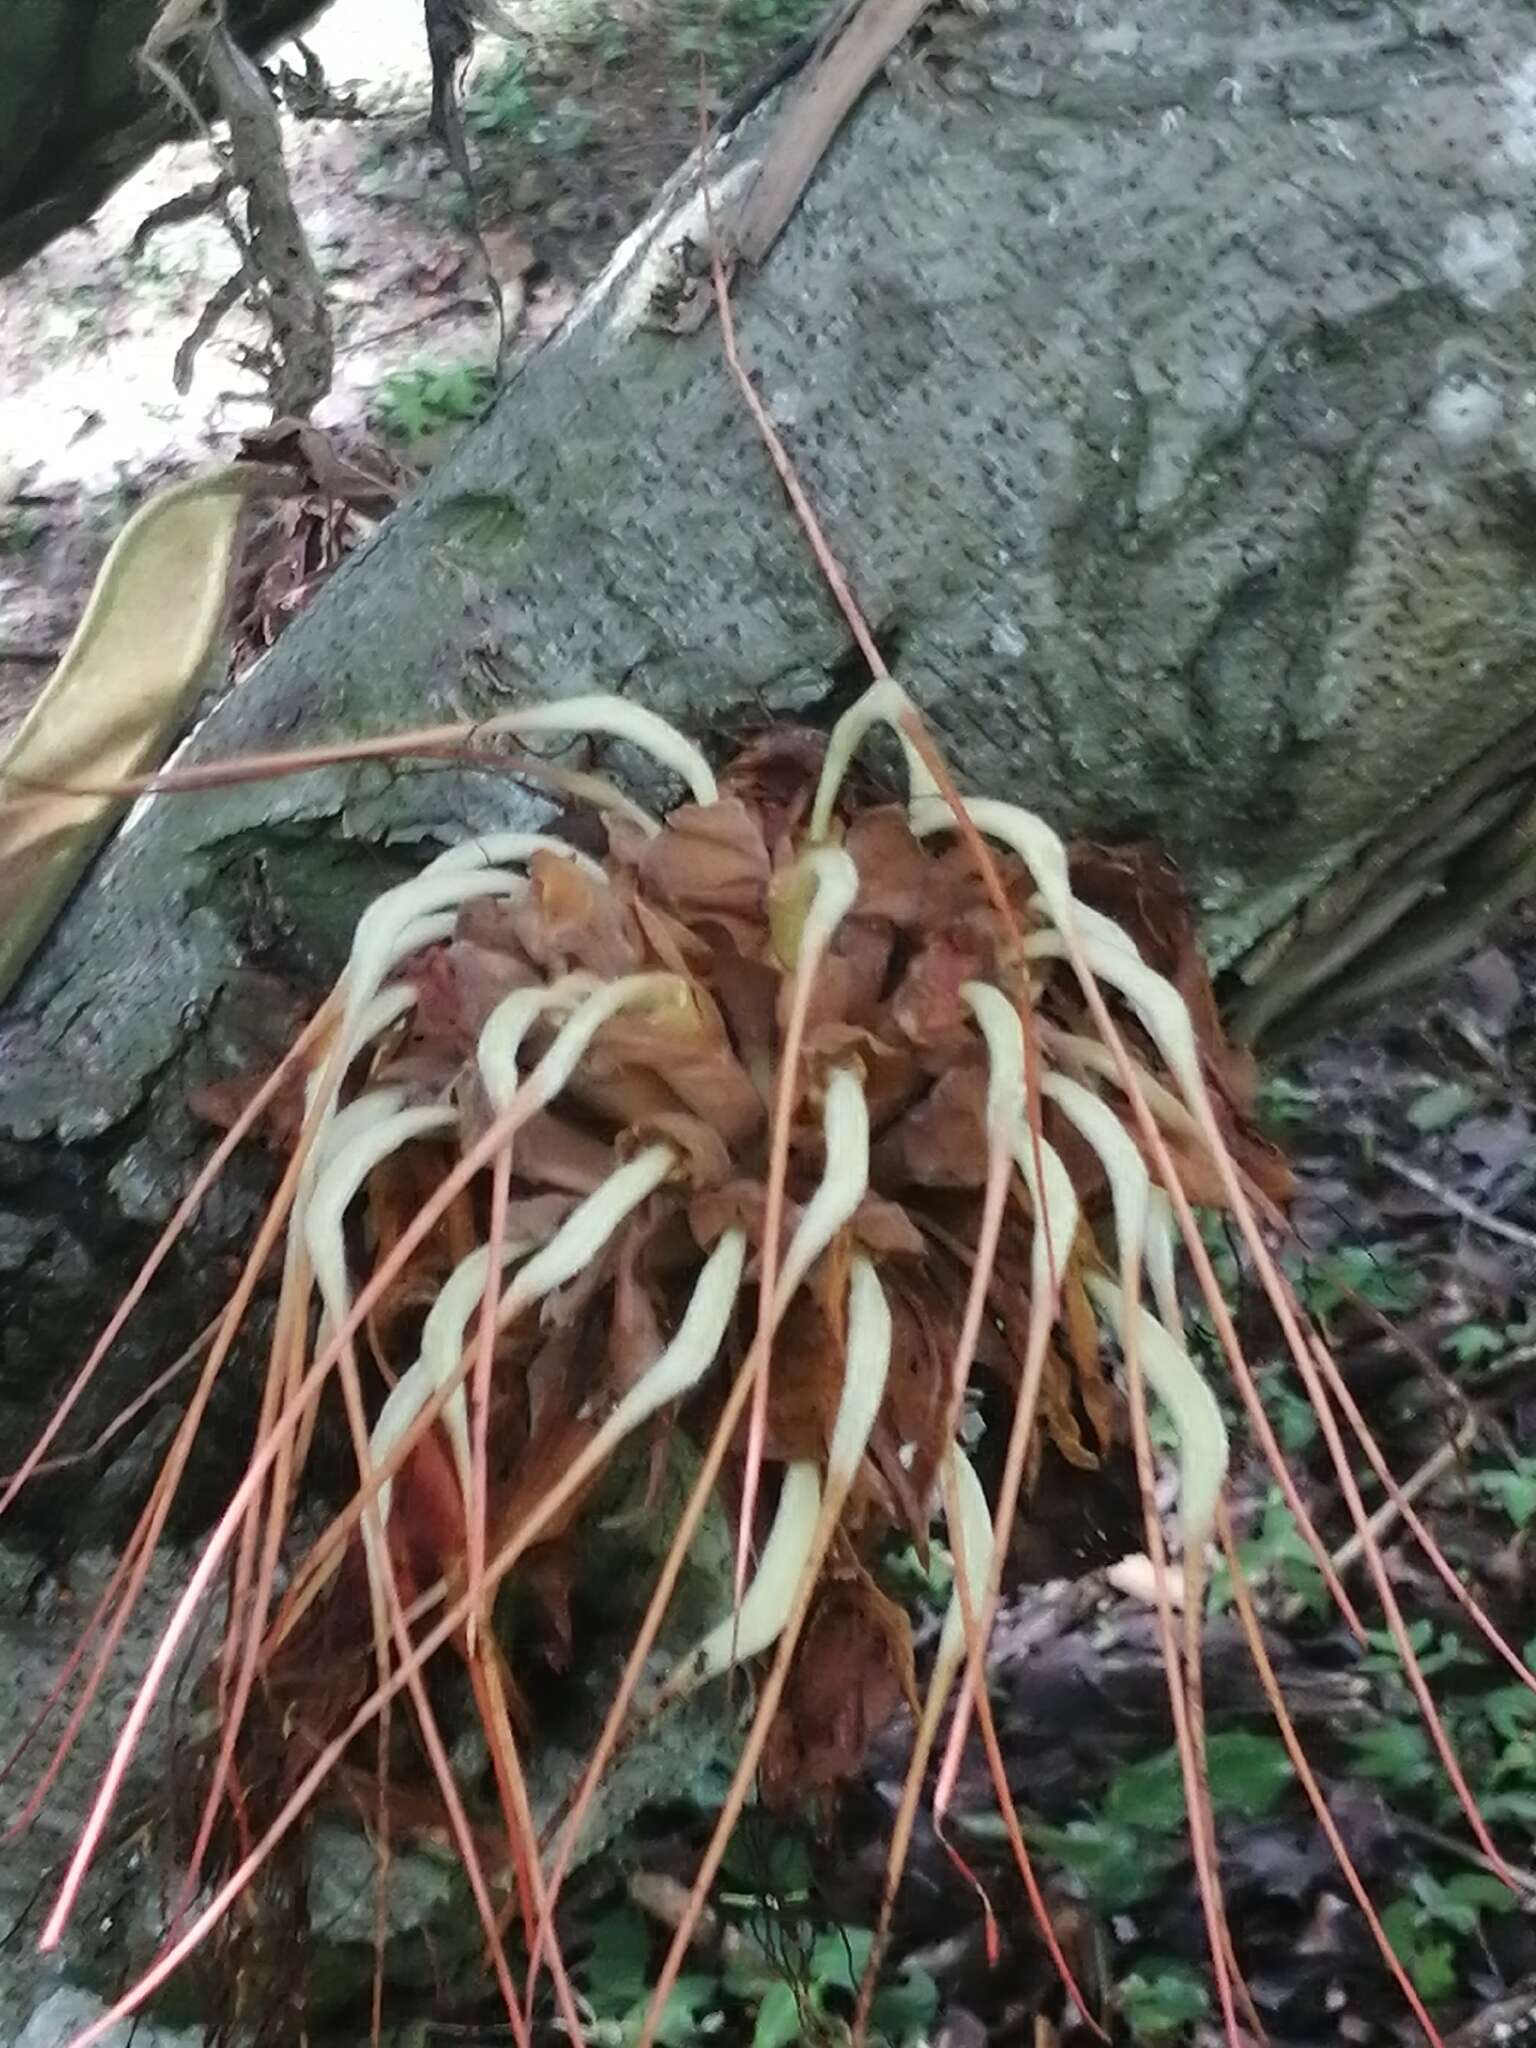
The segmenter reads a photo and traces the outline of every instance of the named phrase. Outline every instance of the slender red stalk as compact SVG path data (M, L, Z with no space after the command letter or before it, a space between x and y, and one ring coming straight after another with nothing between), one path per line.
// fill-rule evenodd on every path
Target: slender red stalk
M309 1021L220 1141L162 1231L148 1256L22 1464L5 1482L0 1497L1 1516L24 1485L32 1477L177 1240L234 1153L330 1023L334 1004L329 1002Z
M1442 2040L1386 1934L1379 1915L1351 1856L1302 1744L1263 1639L1262 1629L1225 1506L1218 1506L1217 1531L1227 1561L1236 1609L1254 1666L1294 1770L1381 1956L1432 2048L1443 2048Z

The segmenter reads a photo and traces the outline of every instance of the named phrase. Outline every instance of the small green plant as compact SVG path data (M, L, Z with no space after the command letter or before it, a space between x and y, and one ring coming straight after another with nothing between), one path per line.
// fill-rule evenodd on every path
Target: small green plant
M1106 1911L1121 1911L1160 1891L1170 1869L1184 1852L1185 1792L1177 1751L1172 1748L1120 1767L1112 1777L1094 1816L1034 1831L1037 1839ZM1207 1746L1207 1783L1214 1813L1251 1821L1265 1818L1288 1794L1294 1772L1278 1738L1234 1728L1210 1735Z
M1408 1314L1421 1303L1426 1289L1425 1277L1405 1260L1399 1247L1387 1240L1369 1245L1346 1245L1306 1264L1298 1276L1298 1290L1305 1307L1324 1324L1345 1303L1359 1302L1393 1317Z
M808 29L824 10L818 0L684 0L672 38L673 52L691 66L702 55L719 82L732 86L779 45Z
M16 555L28 551L47 531L47 523L42 514L23 506L19 507L0 508L0 555Z
M537 103L529 83L524 55L519 49L510 48L495 67L481 73L466 96L464 104L464 124L476 134L530 134L537 116Z
M565 154L581 148L591 139L597 116L591 107L567 93L550 100L552 80L540 92L538 76L531 73L521 51L509 51L498 67L482 74L465 99L465 126L482 137L516 137L540 151Z
M1474 1473L1470 1482L1475 1491L1503 1510L1516 1529L1525 1529L1536 1516L1536 1454L1521 1454L1513 1457L1503 1466Z
M1461 1944L1480 1937L1483 1914L1515 1911L1518 1901L1498 1878L1481 1871L1464 1871L1444 1881L1422 1869L1411 1878L1410 1894L1393 1901L1382 1914L1383 1925L1392 1947L1423 1998L1431 2003L1454 1995L1463 1979L1456 1955Z
M1268 1492L1257 1529L1237 1549L1244 1573L1250 1582L1269 1581L1279 1586L1303 1612L1321 1616L1329 1611L1330 1599L1316 1560L1277 1486ZM1225 1560L1220 1560L1213 1570L1210 1601L1213 1612L1222 1612L1232 1604L1231 1579Z
M914 1545L909 1542L897 1548L882 1562L881 1575L888 1590L897 1598L916 1605L939 1608L947 1601L954 1583L954 1562L949 1549L937 1539L931 1539L928 1546L928 1561L925 1568Z
M593 2019L587 2038L594 2048L623 2048L637 2033L650 1996L653 1931L637 1908L625 1905L603 1914L593 1925L587 1955L576 1975ZM703 1973L681 1976L673 1991L656 2037L660 2048L681 2048L699 2038L702 2025L720 2005L721 1989L717 1976Z
M1496 1358L1508 1347L1509 1335L1505 1329L1480 1322L1472 1322L1460 1326L1445 1342L1445 1347L1457 1364L1463 1366L1476 1366Z
M1287 1366L1272 1366L1261 1369L1256 1376L1261 1397L1283 1447L1288 1453L1306 1450L1316 1439L1319 1433L1316 1412L1308 1395L1299 1383L1293 1370Z
M1136 2041L1163 2042L1203 2017L1209 2009L1209 1997L1198 1976L1184 1963L1155 1957L1142 1962L1135 1971L1120 1982L1116 1996L1122 2013Z
M831 1929L821 1932L811 1944L802 1975L775 1977L761 1990L751 2048L792 2048L792 2043L829 2044L847 2031L840 2023L856 1994L874 1942L870 1929ZM938 2007L938 1988L925 1971L908 1969L878 1992L871 2013L871 2034L894 2048L906 2048L922 2039Z
M661 2048L681 2048L719 2031L723 2038L749 2038L753 2048L792 2048L792 2043L820 2044L837 2039L845 2007L850 2009L873 1944L871 1930L779 1922L763 1926L761 1942L750 1934L727 1944L718 1969L687 1973L675 1984L655 2038ZM640 2030L653 1985L654 1931L635 1906L621 1905L600 1916L592 1928L585 1958L575 1974L593 2019L587 2038L594 2048L626 2048ZM880 1988L871 2011L873 2036L889 2048L911 2048L923 2037L938 2007L938 1988L925 1971L908 1968ZM731 2015L747 2015L751 2033L725 2032Z
M1446 1698L1444 1711L1451 1742L1470 1778L1479 1786L1479 1804L1486 1819L1529 1826L1536 1822L1536 1697L1525 1685L1494 1683L1487 1661L1449 1632L1437 1636L1426 1621L1408 1631L1425 1673L1455 1671L1460 1689ZM1440 1782L1394 1647L1386 1637L1373 1637L1362 1665L1376 1676L1387 1711L1375 1725L1350 1737L1356 1771L1385 1786L1428 1819L1444 1824L1457 1812ZM1525 1646L1525 1663L1536 1670L1536 1641Z
M413 442L481 418L494 395L494 370L477 362L439 366L419 365L393 373L382 382L372 404L373 417L383 432L400 442Z
M1266 1079L1258 1092L1256 1108L1259 1121L1268 1129L1278 1134L1289 1134L1311 1122L1316 1112L1318 1092L1277 1073Z

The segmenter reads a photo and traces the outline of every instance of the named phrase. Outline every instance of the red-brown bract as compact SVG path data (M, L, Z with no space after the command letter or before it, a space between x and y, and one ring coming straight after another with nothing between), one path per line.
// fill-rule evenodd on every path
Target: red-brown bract
M1365 1519L1341 1432L1377 1455L1267 1252L1264 1227L1289 1188L1285 1164L1246 1124L1247 1066L1223 1041L1190 919L1168 867L1150 850L1065 849L1041 821L1008 802L958 796L910 702L883 680L823 739L787 728L760 734L716 775L696 748L634 706L599 697L507 717L510 730L602 729L648 749L689 791L659 822L595 778L545 831L496 834L453 848L364 914L348 967L286 1064L244 1107L219 1157L300 1077L307 1092L284 1177L138 1534L91 1628L94 1668L66 1744L137 1593L214 1380L269 1263L282 1270L261 1423L247 1476L209 1539L141 1690L44 1937L58 1940L155 1696L216 1573L229 1571L228 1631L212 1684L220 1725L186 1883L192 1898L215 1840L232 1866L176 1925L157 1964L70 2048L96 2040L201 1942L330 1779L384 1837L416 1758L468 1871L514 2037L528 2040L533 1986L546 1963L566 2026L581 2025L554 1935L554 1906L595 1787L627 1728L739 1664L754 1675L757 1712L641 2039L649 2041L748 1788L785 1800L835 1785L903 1697L918 1729L856 2031L863 2025L929 1761L940 1830L973 1717L1013 1825L981 1668L1009 1539L1043 1443L1088 1469L1127 1421L1135 1447L1216 1989L1232 2041L1246 1997L1225 1928L1202 1765L1198 1616L1208 1546L1226 1545L1224 1424L1183 1343L1177 1261L1186 1254L1253 1428L1351 1625L1360 1625L1293 1488L1193 1222L1192 1205L1225 1209L1244 1238L1318 1413L1356 1524ZM580 1573L584 1509L617 1455L642 1456L679 1428L696 1442L700 1476L596 1749L553 1843L541 1854L522 1781L519 1667L531 1643L497 1637L495 1592L520 1571L542 1600L542 1632L575 1658L562 1592ZM646 1667L692 1527L716 1497L741 1529L736 1598L698 1644L659 1676ZM931 1667L918 1682L902 1618L867 1570L889 1537L925 1545L936 1516L957 1559L957 1585ZM319 1403L339 1393L359 1472L356 1498L274 1591ZM495 1812L465 1801L421 1672L434 1655L465 1664L494 1764ZM1174 1425L1187 1624L1178 1641L1152 1494L1144 1380ZM1498 1860L1423 1687L1389 1581L1371 1549L1375 1590L1484 1854ZM905 789L883 796L851 772L871 725L900 743ZM998 1446L990 1498L966 1454L966 1411L980 1403ZM520 1994L502 1940L504 1884L531 1958ZM405 1692L414 1723L405 1765L392 1747L389 1703ZM1326 1809L1276 1693L1281 1732L1326 1828ZM1233 1557L1239 1608L1263 1675L1268 1661ZM1014 1824L1019 1870L1068 1984ZM1432 2039L1429 2020L1384 1942L1382 1951Z

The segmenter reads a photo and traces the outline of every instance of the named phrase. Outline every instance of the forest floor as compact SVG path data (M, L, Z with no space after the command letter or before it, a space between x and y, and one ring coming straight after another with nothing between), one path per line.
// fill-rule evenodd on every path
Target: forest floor
M732 90L817 11L807 0L512 0L521 41L486 40L467 81L464 120L476 161L478 247L463 190L427 127L429 77L418 0L339 0L309 41L327 81L323 95L290 50L285 121L294 189L330 290L338 344L336 387L317 418L337 439L381 443L403 483L488 401L496 342L487 260L505 299L513 356L546 338L695 139L700 55L717 98ZM1536 1000L1536 917L1528 916L1460 973L1264 1077L1261 1112L1299 1171L1292 1272L1401 1478L1427 1474L1417 1506L1517 1651L1536 1640ZM41 684L124 513L159 481L235 449L267 417L250 324L232 313L175 389L175 355L231 264L221 225L208 216L138 230L209 173L202 144L164 150L99 215L0 286L0 738ZM1029 1818L1056 1923L1092 2003L1125 2041L1216 2043L1151 1605L1133 1562L1139 1539L1123 1464L1089 1484L1047 1479L1037 1494L993 1665L994 1695L1016 1793ZM1237 1471L1247 1548L1293 1712L1401 1961L1458 2048L1517 2042L1536 2005L1536 1873L1508 1891L1477 1852L1433 1759L1390 1645L1357 1646L1327 1613L1319 1575L1257 1460ZM1211 1770L1233 1935L1257 2006L1277 2043L1380 2048L1419 2037L1351 1905L1224 1611L1208 1645ZM906 1731L895 1728L826 1827L775 1825L743 1843L720 1908L741 1939L700 1957L676 2037L775 2046L835 2026L871 1915ZM981 1775L962 1782L957 1838L1001 1915L1000 1959L988 1964L985 1917L935 1838L921 1836L898 1927L889 2038L952 2048L1050 2048L1091 2038L1066 2016L1019 1896ZM1388 1565L1483 1812L1508 1846L1536 1828L1536 1696L1511 1682L1390 1513L1381 1531ZM596 2040L618 2047L676 1881L688 1873L707 1817L697 1809L656 1814L628 1845L628 1865L588 1876L583 1976ZM1327 1448L1236 1258L1214 1245L1302 1491L1353 1589L1365 1593ZM251 631L269 638L317 581L298 563ZM907 1590L918 1612L943 1590L913 1568Z
M420 0L337 0L305 40L324 85L294 45L274 54L291 187L327 287L336 337L335 386L315 417L333 435L380 439L408 471L431 462L449 437L489 403L498 336L486 264L503 297L510 363L548 336L698 139L700 61L716 106L819 12L814 0L518 0L506 10L517 38L482 37L463 85L464 127L475 170L474 236L470 202L429 124L431 81ZM243 308L230 312L195 354L178 391L177 357L210 300L236 266L217 214L174 218L176 203L211 178L210 149L193 141L165 149L114 194L90 225L69 233L0 285L0 740L35 695L73 625L112 536L144 493L172 477L237 452L242 435L269 421L264 380L252 357L262 335Z

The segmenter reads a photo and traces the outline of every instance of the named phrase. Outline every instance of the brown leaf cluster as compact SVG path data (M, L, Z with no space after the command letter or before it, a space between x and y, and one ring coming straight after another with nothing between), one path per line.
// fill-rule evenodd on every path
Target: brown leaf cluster
M508 1530L542 1497L675 1331L703 1257L732 1225L749 1235L749 1284L724 1357L692 1403L657 1429L706 1430L752 1336L765 1221L767 1144L800 914L794 866L822 752L817 737L791 731L760 736L726 772L717 803L679 805L654 837L610 818L601 880L556 855L536 855L522 896L468 906L451 939L411 965L418 1000L380 1072L453 1094L467 1144L491 1117L473 1059L487 1016L509 992L579 972L601 981L659 971L683 977L686 999L621 1013L602 1027L566 1091L517 1134L510 1155L511 1235L544 1235L619 1162L658 1140L674 1147L677 1171L568 1287L497 1339L490 1452L493 1529ZM898 1532L924 1551L946 1431L956 1335L976 1256L987 1155L985 1055L961 989L974 978L1012 986L1015 937L1033 924L1031 878L1007 855L996 862L1015 928L1006 928L963 842L918 842L897 805L853 804L839 822L862 887L815 980L790 1121L785 1240L824 1173L820 1097L831 1067L851 1064L864 1084L872 1125L871 1187L849 1227L790 1306L771 1355L765 1451L769 1460L824 1459L842 1385L846 1272L855 1248L875 1260L893 1317L893 1351L884 1401L772 1735L764 1780L773 1799L828 1790L857 1766L869 1739L913 1690L907 1623L869 1576L885 1538ZM1187 999L1234 1153L1259 1191L1280 1198L1288 1184L1282 1161L1247 1125L1253 1073L1223 1037L1192 919L1172 867L1151 848L1079 847L1072 878L1083 899L1116 918ZM1087 1477L1124 1431L1082 1275L1104 1258L1108 1203L1101 1164L1068 1123L1047 1107L1043 1133L1064 1159L1084 1206L1046 1376L1036 1460L1049 1453ZM978 1401L1003 1402L1019 1381L1030 1315L1032 1218L1021 1185L1009 1199L973 1374ZM580 1577L584 1497L573 1499L521 1568L530 1594L507 1652L512 1672L573 1656L571 1590ZM397 1508L396 1562L411 1587L462 1569L463 1524L444 1443L433 1440L408 1465ZM404 1369L435 1287L489 1225L480 1190L451 1210L373 1320L384 1375ZM445 1166L445 1147L419 1146L394 1163L371 1190L365 1227L371 1260L386 1253ZM1091 1030L1069 967L1047 960L1033 994L1036 1017L1071 1033ZM1192 1200L1220 1200L1220 1184L1197 1142L1175 1131L1169 1143ZM1154 1078L1161 1072L1153 1048L1128 1012L1119 1024ZM536 1025L520 1057L528 1072L559 1025ZM728 1500L739 1500L739 1463L723 1479Z

